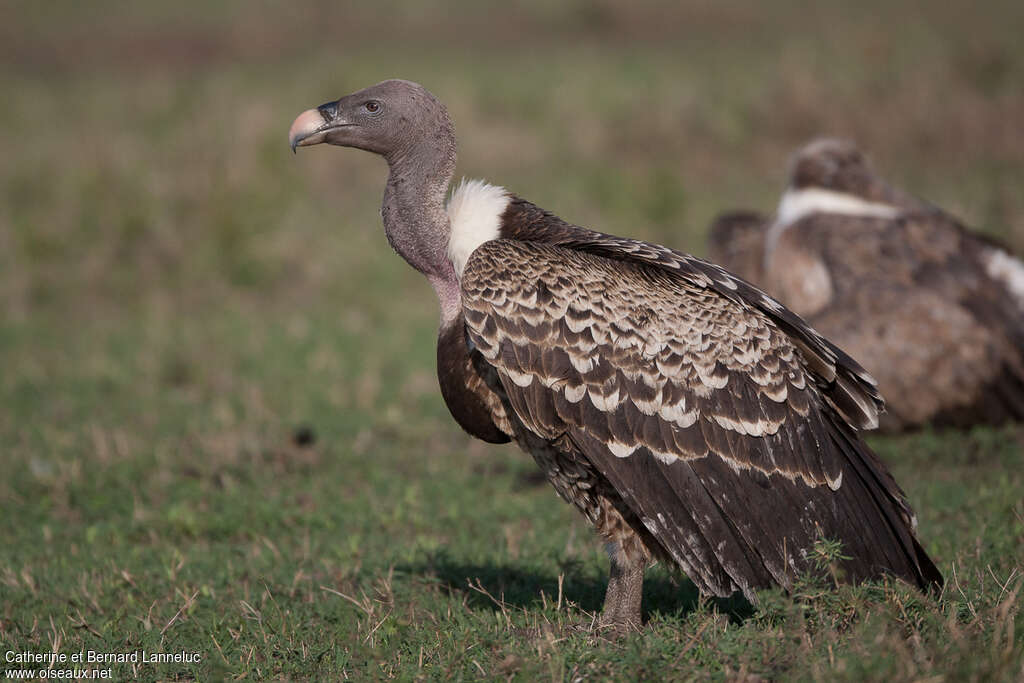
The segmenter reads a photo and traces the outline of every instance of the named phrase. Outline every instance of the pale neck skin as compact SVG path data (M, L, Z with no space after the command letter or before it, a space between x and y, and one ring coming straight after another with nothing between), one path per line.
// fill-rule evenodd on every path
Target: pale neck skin
M398 152L386 155L390 172L384 194L381 212L387 238L394 250L414 268L425 275L437 294L441 310L441 327L446 327L456 319L462 306L458 279L447 252L450 235L450 225L443 199L454 173L455 161L455 145L453 131L447 130L404 153Z

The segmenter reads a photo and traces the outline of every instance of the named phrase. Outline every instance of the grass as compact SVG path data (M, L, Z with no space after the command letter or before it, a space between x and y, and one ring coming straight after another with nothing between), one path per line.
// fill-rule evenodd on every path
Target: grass
M867 11L828 2L809 14L785 3L768 12L690 2L670 10L645 4L485 5L456 12L445 2L349 8L318 2L301 14L284 5L228 3L213 8L197 3L128 6L10 3L0 9L0 78L5 146L0 166L0 467L0 651L199 652L199 663L112 665L115 676L143 679L596 679L1013 680L1024 677L1024 646L1018 632L1024 564L1024 432L1017 428L872 439L919 511L922 537L948 579L937 601L895 584L836 589L810 578L791 596L767 592L757 609L741 601L701 601L690 583L657 567L648 574L644 632L613 643L591 627L604 593L606 562L586 525L536 478L533 462L515 450L475 443L453 426L433 375L436 307L428 287L387 249L377 215L384 165L367 155L318 148L292 158L283 138L297 111L395 74L422 81L449 103L460 134L460 174L490 177L574 221L703 253L704 226L717 211L738 206L772 207L790 151L813 135L828 133L857 137L890 178L1020 247L1024 245L1023 49L1018 41L1019 3L992 3L986 12L905 5Z

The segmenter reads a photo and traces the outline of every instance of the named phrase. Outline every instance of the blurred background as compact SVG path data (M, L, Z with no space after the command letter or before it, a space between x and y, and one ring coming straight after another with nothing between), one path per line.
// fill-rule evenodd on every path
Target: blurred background
M815 135L850 136L870 152L879 170L894 182L949 209L972 225L1024 246L1024 51L1018 39L1024 16L1020 3L802 3L618 2L409 2L367 2L4 3L0 11L0 60L4 89L0 303L8 322L59 312L93 318L165 310L195 316L255 303L266 312L351 308L342 302L357 293L407 287L415 311L428 308L429 290L387 254L376 215L385 172L379 159L323 148L292 158L284 141L289 122L299 111L391 76L420 81L446 102L458 127L461 175L489 178L575 222L701 252L707 221L719 210L741 206L768 209L777 201L789 153Z
M790 153L814 135L850 136L868 151L882 175L1018 248L1024 247L1024 50L1019 39L1024 10L1020 2L781 3L527 2L186 2L7 2L0 6L0 80L7 104L0 110L5 142L0 161L0 357L4 405L0 428L8 455L54 450L40 423L71 430L58 443L79 441L77 416L136 439L128 423L187 405L213 406L218 428L298 422L355 408L416 414L401 402L420 398L441 414L432 365L436 304L423 280L389 251L377 215L386 169L380 158L325 147L289 154L285 133L297 112L389 77L419 80L449 105L461 145L457 174L499 183L573 222L702 254L708 221L720 210L745 207L769 210L777 203Z
M431 288L388 249L377 214L387 169L376 156L323 146L290 154L285 135L296 113L392 76L421 82L449 106L459 139L458 176L487 178L578 224L702 254L708 222L720 210L747 207L771 211L782 189L790 153L823 133L855 139L890 181L955 213L970 225L1024 249L1024 2L772 2L464 2L381 0L374 2L97 2L11 2L0 3L0 127L0 467L0 532L21 555L2 557L10 607L0 628L10 639L31 638L19 625L37 612L57 613L77 588L37 593L28 586L77 584L89 567L115 565L86 589L100 608L127 590L114 568L144 575L177 551L196 569L192 584L226 595L247 580L222 559L242 551L253 571L275 572L277 552L305 557L303 585L344 580L361 561L382 567L475 534L466 513L493 499L479 472L495 474L495 492L533 467L518 453L473 443L451 423L437 389L433 366L437 308ZM531 525L547 519L587 533L571 512L545 490L514 502L468 555L490 552L489 538L500 535L499 552L515 556L526 539L563 552L565 536L550 539ZM137 589L140 616L154 599L166 622L181 605L174 580L154 570L154 582ZM77 553L65 568L46 565L40 539ZM399 550L376 539L381 531L405 541ZM104 630L104 638L129 628L116 619ZM450 496L459 487L484 498ZM450 518L460 531L437 531ZM202 552L218 561L203 569Z

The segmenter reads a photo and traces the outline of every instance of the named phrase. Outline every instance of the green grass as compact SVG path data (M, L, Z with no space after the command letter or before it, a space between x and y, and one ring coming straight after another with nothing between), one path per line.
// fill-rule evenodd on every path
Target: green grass
M794 2L760 12L689 2L680 7L571 3L554 10L538 0L515 11L496 2L458 11L441 2L344 8L325 2L302 14L284 5L132 4L112 13L95 4L8 3L0 11L0 123L5 133L0 179L0 651L196 652L198 664L113 664L115 676L156 679L609 679L1014 680L1024 676L1024 645L1019 633L1024 545L1024 432L1017 428L872 439L918 509L922 538L948 579L937 601L898 585L837 589L809 579L791 596L765 592L761 605L699 599L691 583L658 567L648 573L644 632L613 643L591 627L604 594L606 560L587 526L537 478L532 460L510 447L488 447L461 434L446 412L433 378L436 307L428 286L387 248L377 214L385 167L367 154L325 148L289 155L284 132L298 111L392 75L420 80L448 102L460 134L460 174L489 177L574 221L702 253L706 224L719 209L773 206L788 153L821 132L857 137L892 180L964 216L972 224L1024 247L1024 94L1019 2L921 11L913 5L855 10L837 2L804 13ZM296 443L304 427L316 436L312 445Z

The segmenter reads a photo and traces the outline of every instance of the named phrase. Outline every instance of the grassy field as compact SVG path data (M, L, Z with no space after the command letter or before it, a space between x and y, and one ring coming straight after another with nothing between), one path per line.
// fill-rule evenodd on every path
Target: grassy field
M754 11L720 3L591 3L420 3L240 3L4 3L0 8L0 127L0 469L0 652L195 653L199 662L106 664L117 679L442 679L1023 680L1024 646L1020 624L1024 563L1024 430L1017 428L872 439L920 513L922 538L948 579L937 601L898 585L832 589L809 579L791 596L765 592L761 605L699 599L691 583L658 567L648 573L645 631L613 643L591 628L603 596L607 562L587 526L538 479L532 460L510 447L487 447L458 431L441 400L434 375L435 301L427 284L389 251L378 220L385 165L369 155L322 147L290 155L285 134L295 113L387 77L418 79L448 103L460 134L460 174L496 181L573 221L702 253L708 219L728 207L772 208L781 188L787 156L804 141L826 132L858 139L890 179L1024 249L1024 56L1022 3L824 3L807 12L794 2Z

